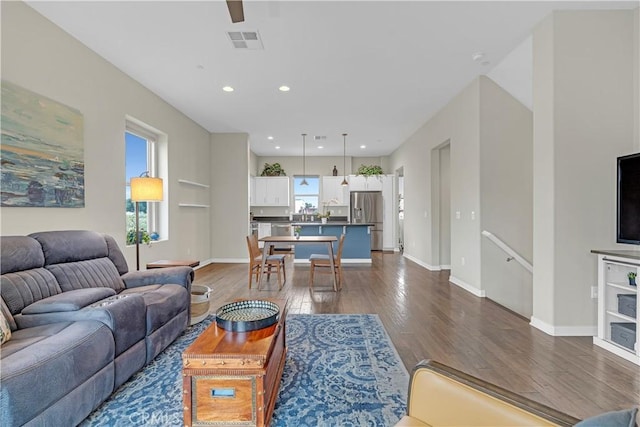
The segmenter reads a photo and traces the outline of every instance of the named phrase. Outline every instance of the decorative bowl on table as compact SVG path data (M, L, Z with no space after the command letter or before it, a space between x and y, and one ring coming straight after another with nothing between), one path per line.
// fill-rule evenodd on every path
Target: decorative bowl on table
M268 327L276 323L279 319L280 309L278 305L269 301L261 300L244 300L234 302L221 306L216 312L216 322L218 326L228 331L235 332L247 332Z

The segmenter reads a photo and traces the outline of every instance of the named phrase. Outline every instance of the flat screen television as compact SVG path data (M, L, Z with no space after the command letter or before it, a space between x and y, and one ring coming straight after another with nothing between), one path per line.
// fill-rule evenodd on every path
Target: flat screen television
M640 153L625 156L617 158L617 242L640 245Z

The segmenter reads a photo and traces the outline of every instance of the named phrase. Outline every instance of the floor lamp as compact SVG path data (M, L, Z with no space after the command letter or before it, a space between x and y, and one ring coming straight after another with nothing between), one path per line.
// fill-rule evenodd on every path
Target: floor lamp
M139 254L140 237L139 220L139 202L157 202L163 200L163 182L161 178L148 177L148 172L145 172L139 176L141 177L131 178L130 182L131 194L131 199L135 204L136 238L136 269L140 271ZM147 208L147 214L149 211L147 206Z

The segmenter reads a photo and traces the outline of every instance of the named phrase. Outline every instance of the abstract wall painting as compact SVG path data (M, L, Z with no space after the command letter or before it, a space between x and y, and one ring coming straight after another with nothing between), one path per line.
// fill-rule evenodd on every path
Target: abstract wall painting
M1 178L0 185L1 207L56 207L75 208L84 207L84 167L83 116L79 111L11 83L3 80L1 84L1 135L0 146Z

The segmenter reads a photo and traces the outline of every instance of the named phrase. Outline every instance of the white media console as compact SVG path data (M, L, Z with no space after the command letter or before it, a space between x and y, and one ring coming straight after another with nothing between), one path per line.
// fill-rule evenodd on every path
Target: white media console
M595 344L627 360L640 365L640 341L638 327L640 323L640 302L638 298L638 286L630 285L628 277L629 273L636 273L636 283L640 283L640 251L626 250L592 250L591 252L598 255L598 333L593 339Z

